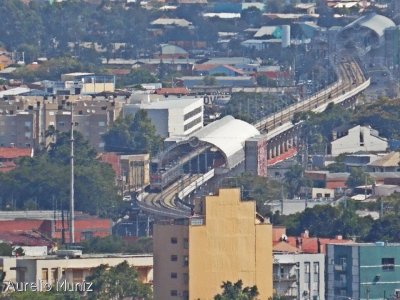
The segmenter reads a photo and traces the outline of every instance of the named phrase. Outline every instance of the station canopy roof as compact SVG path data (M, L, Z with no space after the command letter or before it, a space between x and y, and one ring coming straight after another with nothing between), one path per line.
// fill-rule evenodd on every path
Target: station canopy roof
M351 29L352 28L363 27L371 30L376 33L378 37L382 37L384 34L385 29L396 26L394 22L390 19L384 16L376 14L369 14L361 17L352 22L343 28L343 30Z
M236 119L232 116L225 116L225 117L209 124L193 134L189 138L189 140L197 140L208 143L218 148L226 158L227 166L230 170L244 160L245 153L244 151L245 141L250 138L260 134L260 132L252 125L242 120Z

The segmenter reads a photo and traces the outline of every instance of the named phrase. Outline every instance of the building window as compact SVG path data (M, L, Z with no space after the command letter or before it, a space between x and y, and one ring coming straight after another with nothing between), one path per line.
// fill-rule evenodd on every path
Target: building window
M42 280L46 282L48 282L49 278L48 277L48 269L46 268L42 268Z
M88 240L93 238L93 232L91 231L84 231L86 232L82 232L82 237L84 240Z
M25 138L31 138L31 132L25 132Z
M304 282L308 284L310 283L310 262L305 262L304 265Z
M202 122L202 117L199 117L185 125L184 126L184 131L186 131L192 128L198 124Z
M178 258L177 255L171 255L171 261L177 261Z
M189 282L189 277L188 273L183 273L183 280L184 284L188 284Z
M314 262L314 274L319 274L319 262Z
M313 267L314 265L314 272L313 279L315 280L312 280L316 283L320 282L319 281L319 272L320 274L319 267L319 262L314 262Z
M177 242L178 242L176 237L172 237L171 239L171 243L173 244L177 244Z
M178 294L177 290L171 290L170 293L171 296L178 296Z
M58 122L58 124L60 127L64 127L65 126L65 122Z
M183 247L184 249L188 249L189 247L189 242L188 238L184 238L183 243Z
M395 265L395 259L393 258L382 258L381 263L382 261L382 270L389 271L394 271Z
M202 107L199 107L189 112L184 115L184 121L185 121L190 118L202 112Z
M183 266L185 267L189 265L189 257L188 256L184 256Z
M170 274L171 278L176 279L177 277L177 273L173 272Z
M84 279L83 274L83 270L73 270L73 282L76 283L81 283L83 280Z
M183 290L183 299L185 300L189 299L189 293L186 289L184 292Z
M98 126L103 127L105 126L105 122L104 121L100 121L99 123L98 121Z
M52 278L52 282L54 283L59 279L58 276L58 269L56 268L52 268L51 271Z

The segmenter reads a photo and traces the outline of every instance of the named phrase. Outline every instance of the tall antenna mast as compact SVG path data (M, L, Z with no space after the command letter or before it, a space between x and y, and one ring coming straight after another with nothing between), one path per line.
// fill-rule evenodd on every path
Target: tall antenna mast
M70 102L71 108L71 151L70 155L71 155L70 161L71 167L70 196L70 244L74 244L75 242L75 234L74 213L74 128L73 109L73 105L72 101Z

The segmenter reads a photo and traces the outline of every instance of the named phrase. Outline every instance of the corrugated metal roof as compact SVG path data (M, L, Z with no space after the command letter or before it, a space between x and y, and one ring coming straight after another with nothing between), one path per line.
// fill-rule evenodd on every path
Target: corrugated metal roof
M374 161L369 164L370 166L379 167L398 167L400 162L400 153L398 152L391 152L383 157L378 159Z

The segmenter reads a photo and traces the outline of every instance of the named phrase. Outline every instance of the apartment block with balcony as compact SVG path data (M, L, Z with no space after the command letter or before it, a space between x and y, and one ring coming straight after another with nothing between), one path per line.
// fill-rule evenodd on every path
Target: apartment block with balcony
M281 253L277 254L274 254L273 269L273 284L275 294L286 299L304 299L321 300L325 299L325 282L324 278L325 266L325 255L320 253L316 254L298 253Z
M269 299L272 295L272 226L256 215L255 202L251 201L240 201L240 189L220 189L218 195L206 197L200 214L184 219L178 219L172 222L158 223L154 227L154 298L162 300L183 299L211 299L221 291L220 285L225 281L237 282L240 278L245 286L257 285L260 299Z
M336 244L327 245L327 299L332 300L340 298L345 299L400 299L400 270L399 266L400 256L400 244L389 244L382 242L370 243Z

